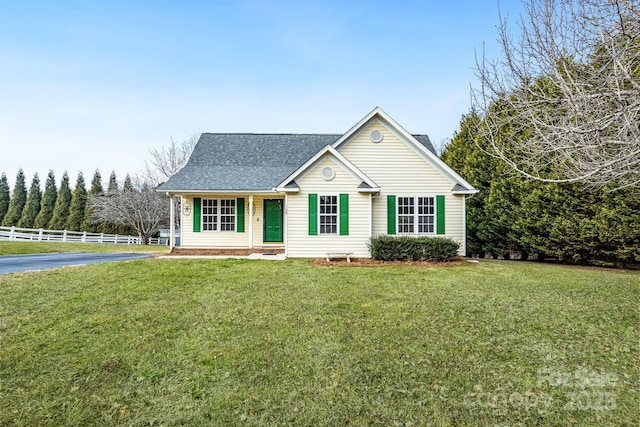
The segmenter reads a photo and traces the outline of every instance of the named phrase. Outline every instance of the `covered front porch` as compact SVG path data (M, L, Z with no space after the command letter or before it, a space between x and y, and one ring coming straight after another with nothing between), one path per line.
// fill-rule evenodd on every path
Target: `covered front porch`
M171 222L174 223L179 214L180 246L175 248L175 236L170 236L171 253L197 253L213 255L247 255L253 253L284 253L286 237L285 218L285 194L276 192L262 193L251 193L196 192L187 194L170 194L170 202ZM181 206L178 213L176 209L177 205Z

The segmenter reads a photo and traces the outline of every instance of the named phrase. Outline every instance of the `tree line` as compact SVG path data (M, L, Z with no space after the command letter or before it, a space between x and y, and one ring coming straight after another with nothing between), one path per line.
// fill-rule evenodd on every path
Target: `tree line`
M95 212L90 203L91 198L108 194L117 194L124 191L133 192L134 188L131 178L127 175L120 189L115 172L110 173L107 190L103 188L101 175L99 169L95 171L88 191L82 171L78 175L72 191L68 174L64 172L58 188L54 172L49 170L45 183L43 192L38 173L35 173L27 190L25 176L21 168L17 174L13 190L11 193L5 172L0 175L0 224L4 226L15 226L21 228L26 228L81 231L110 234L133 235L138 233L133 227L106 220L96 221Z
M624 0L529 0L518 24L518 32L514 36L505 18L498 29L503 54L495 61L479 60L476 70L481 86L472 92L473 110L462 118L460 129L440 156L480 191L467 201L467 243L469 254L483 256L556 258L562 261L580 263L598 261L619 264L640 262L640 93L640 5Z
M0 225L40 229L82 231L108 234L137 235L146 243L161 227L169 227L170 217L170 202L167 196L156 191L157 187L173 175L185 165L198 140L198 133L193 133L190 137L180 143L172 139L169 146L150 150L151 160L145 161L142 173L132 178L128 173L120 189L115 172L110 175L107 189L103 189L101 173L96 169L88 191L81 171L78 175L75 186L71 191L68 174L64 172L58 189L53 171L49 172L42 192L38 173L34 175L28 191L23 170L18 171L13 191L11 194L5 172L0 175ZM177 202L176 211L180 208Z
M629 186L622 187L614 179L605 185L596 187L576 182L550 182L532 179L517 173L504 161L493 154L490 139L476 130L483 118L473 112L462 118L460 130L440 155L444 161L468 180L479 192L467 200L467 251L470 256L515 257L544 259L550 257L569 263L590 263L597 261L619 265L640 262L640 192ZM506 138L527 138L526 131L515 132L512 128L505 127L497 137ZM554 177L551 172L543 176Z

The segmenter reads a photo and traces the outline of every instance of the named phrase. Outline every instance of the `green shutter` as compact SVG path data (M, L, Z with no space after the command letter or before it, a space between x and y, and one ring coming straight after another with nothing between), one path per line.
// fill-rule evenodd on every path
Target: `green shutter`
M445 234L445 195L436 195L436 234Z
M236 198L236 232L245 232L245 209L244 211L245 203L245 198Z
M391 235L396 234L396 195L387 195L387 233Z
M349 194L340 194L340 207L339 205L340 213L340 228L339 235L349 235Z
M201 198L194 198L193 201L193 232L200 232L201 230Z
M308 211L308 220L309 222L308 227L308 231L309 235L318 235L318 194L309 194L308 198L309 202Z

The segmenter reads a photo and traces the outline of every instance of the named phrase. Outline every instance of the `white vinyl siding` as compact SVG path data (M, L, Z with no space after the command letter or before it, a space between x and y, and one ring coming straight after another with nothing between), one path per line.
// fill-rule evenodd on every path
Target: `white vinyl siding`
M373 199L373 235L387 234L387 195L444 195L446 208L445 213L445 236L462 244L464 239L464 196L450 194L454 185L426 160L406 144L381 121L375 120L339 147L338 151L381 187L381 193ZM382 142L372 143L369 138L370 132L375 129L383 133Z
M331 158L325 158L312 168L300 179L296 181L300 188L300 193L292 193L287 196L287 202L285 219L287 230L286 243L288 257L319 258L324 258L327 252L352 252L354 257L370 257L367 245L370 234L369 212L370 200L370 194L358 193L357 187L361 182L353 177ZM339 216L336 234L327 234L309 235L308 219L309 215L309 194L318 194L318 201L322 195L331 195L348 194L349 200L349 235L340 235L339 228ZM327 166L332 167L336 175L329 182L321 177L321 170ZM337 197L337 212L339 213L339 197Z

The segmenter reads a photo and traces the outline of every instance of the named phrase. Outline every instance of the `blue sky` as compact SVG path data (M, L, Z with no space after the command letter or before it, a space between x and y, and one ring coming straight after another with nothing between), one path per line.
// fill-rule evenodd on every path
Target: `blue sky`
M499 55L497 44L498 3L492 0L428 1L180 1L80 1L4 2L0 18L0 172L6 172L11 185L20 166L25 172L28 184L36 171L43 182L49 169L53 169L58 180L66 169L73 183L80 170L88 182L97 167L105 180L113 169L121 181L126 173L137 174L151 150L200 132L305 133L343 133L378 105L411 133L427 133L435 144L453 136L461 118L469 109L469 87L476 84L474 75L475 53L485 44L489 56ZM502 0L500 8L514 19L522 8L518 0Z

